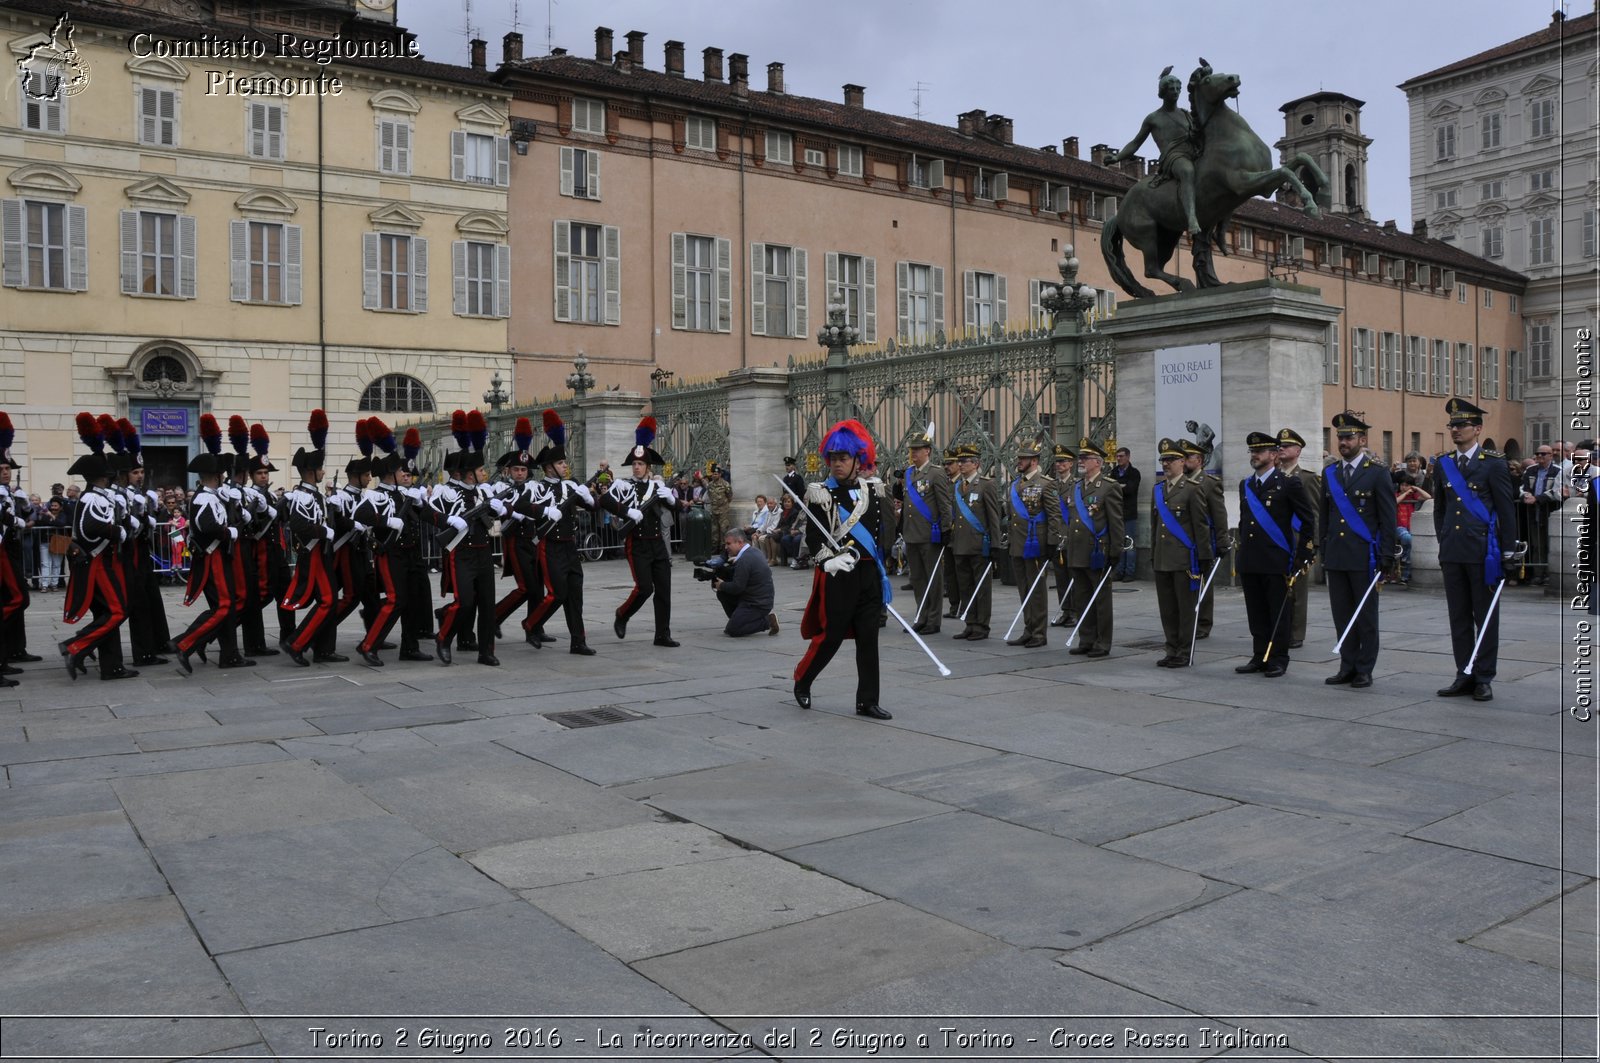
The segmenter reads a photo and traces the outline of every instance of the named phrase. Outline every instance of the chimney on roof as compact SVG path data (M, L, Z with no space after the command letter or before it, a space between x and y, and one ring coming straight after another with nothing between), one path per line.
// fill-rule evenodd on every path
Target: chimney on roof
M976 135L985 122L987 116L985 109L974 109L958 115L958 129L961 134L969 136Z
M595 56L596 60L603 63L611 63L613 56L613 32L609 27L597 27L595 33L596 49Z
M844 84L843 89L845 106L855 108L864 108L864 94L865 90L863 86L852 84Z
M742 97L748 92L748 56L742 53L732 53L728 56L729 64L729 80L735 94Z
M1564 21L1566 17L1563 11L1558 9L1552 12L1552 26L1559 25Z
M1063 156L1075 159L1079 158L1079 138L1075 136L1063 138L1062 145Z
M768 64L768 84L767 91L772 94L784 94L784 64L780 62L773 62Z
M1394 233L1398 232L1396 222L1394 219L1390 219L1383 222L1382 229L1387 232Z
M1104 160L1105 156L1113 150L1109 145L1102 143L1100 144L1092 145L1090 149L1090 157L1093 164L1101 166L1105 165Z
M630 31L625 35L628 42L628 55L631 65L642 70L645 66L644 47L645 32L639 31Z
M1413 235L1419 239L1428 239L1428 226L1426 218L1414 220L1413 231Z
M487 42L482 39L474 38L469 42L470 54L470 64L472 69L480 71L486 70L486 54Z
M723 52L722 48L708 47L703 49L704 65L703 79L708 82L723 82Z
M503 38L503 54L502 63L520 62L523 58L523 48L524 42L523 35L519 32L512 31L505 34Z
M563 47L552 47L550 52L551 56L558 57L568 55L567 49Z
M670 76L682 78L685 74L685 46L683 41L668 41L665 45L665 72Z
M1049 154L1054 155L1058 155L1058 149L1054 144L1042 146L1041 150Z
M984 121L984 131L988 137L1000 143L1008 145L1012 143L1013 121L1009 118L997 114L988 116Z

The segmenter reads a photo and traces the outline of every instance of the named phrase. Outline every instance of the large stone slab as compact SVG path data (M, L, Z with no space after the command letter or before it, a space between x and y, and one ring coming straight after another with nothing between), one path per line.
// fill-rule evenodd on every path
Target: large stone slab
M1243 738L1241 744L1252 748L1288 752L1370 766L1457 741L1454 737L1362 722L1343 722L1326 719L1302 718L1291 723L1266 729Z
M946 813L948 807L829 773L809 771L770 762L743 763L619 788L617 792L740 841L770 851L853 834L890 824Z
M1561 868L1593 879L1600 871L1597 865L1595 808L1592 803L1565 802L1560 794L1547 793L1538 795L1512 794L1436 821L1412 832L1414 837L1554 868Z
M136 898L167 895L168 887L121 810L10 822L0 826L0 920L25 918L42 912L121 902Z
M1508 792L1534 793L1593 789L1596 776L1595 758L1500 743L1459 739L1453 743L1395 759L1382 765L1389 770L1441 778L1470 779L1481 785L1498 787Z
M1582 979L1593 981L1597 976L1597 955L1600 951L1600 942L1597 938L1597 884L1591 881L1586 885L1557 897L1522 915L1492 928L1471 939L1471 945L1567 972Z
M723 747L674 727L669 720L639 720L611 725L518 735L499 740L500 745L599 785L608 785L669 776L758 759L756 754Z
M1594 735L1566 716L1538 716L1495 709L1494 705L1462 704L1462 699L1431 699L1368 717L1364 722L1475 740L1554 751L1583 748L1586 741L1592 743ZM1506 695L1497 688L1497 701ZM1567 736L1562 735L1563 728L1570 730Z
M1063 950L1212 899L1210 885L1198 875L964 812L939 818L890 826L856 835L787 850L784 856L880 894L892 897L1016 945Z
M298 719L287 720L261 721L203 727L162 730L135 735L135 742L141 751L156 751L249 742L267 741L322 734L318 727Z
M0 790L0 824L107 811L120 812L122 807L110 784L103 782L90 782L18 787Z
M524 891L523 897L620 959L633 961L742 936L876 902L881 898L774 856L756 852L741 857L642 871Z
M148 845L186 841L224 835L239 835L384 815L384 810L331 772L311 762L289 760L284 762L178 773L152 778L122 780L115 784L116 792Z
M455 704L440 704L393 708L375 708L307 717L307 721L326 734L352 733L393 728L404 728L482 718L480 713Z
M515 889L528 889L570 882L584 882L616 875L748 855L749 851L694 823L668 822L644 823L499 845L468 854L466 858L477 868L505 886Z
M29 719L25 729L30 740L39 741L96 737L110 735L135 735L150 732L214 725L215 721L208 713L199 710L169 712L151 716L115 717L107 709L96 709L93 717L52 714L48 719ZM67 710L71 714L79 710Z
M751 755L779 759L801 766L866 779L955 764L993 755L993 751L965 743L884 727L861 728L856 720L826 714L806 713L803 718L767 729L733 728L712 739L715 744L747 752Z
M104 780L123 780L147 775L172 774L241 765L264 765L289 759L287 754L269 743L260 742L151 753L122 754L16 765L8 770L13 786Z
M76 759L123 753L133 753L139 750L130 737L124 733L96 736L37 741L19 741L0 744L0 766L5 766L39 762Z

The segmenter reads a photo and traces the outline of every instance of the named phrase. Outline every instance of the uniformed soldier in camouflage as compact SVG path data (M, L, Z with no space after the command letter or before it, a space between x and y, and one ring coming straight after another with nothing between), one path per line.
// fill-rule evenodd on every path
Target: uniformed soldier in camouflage
M1063 550L1073 588L1072 612L1083 618L1078 628L1078 641L1071 654L1102 658L1109 655L1113 633L1112 595L1108 587L1100 586L1108 568L1115 568L1124 545L1121 483L1104 474L1105 453L1101 446L1086 438L1080 442L1081 475L1068 488L1057 488L1065 498L1070 520L1064 533Z
M708 470L706 490L706 497L712 525L712 542L720 547L731 524L732 487L724 477L722 467L713 463Z
M996 581L994 572L989 569L999 545L996 539L1004 525L998 492L993 480L979 475L979 449L973 444L959 448L961 474L954 486L953 498L954 514L950 539L952 567L957 579L956 610L966 610L963 630L953 637L976 642L987 639L990 633L992 588Z
M1202 563L1212 560L1203 517L1205 506L1201 487L1185 476L1183 467L1184 451L1179 441L1163 438L1158 445L1163 478L1155 483L1152 494L1151 560L1163 630L1165 655L1156 663L1163 668L1187 667L1195 614L1195 600L1202 578Z
M945 535L951 527L952 492L950 480L931 460L932 440L926 433L918 432L908 441L910 462L902 477L901 534L904 540L913 593L921 607L911 622L916 633L927 635L940 631L940 594L929 590L930 581L937 577L933 569L950 563Z
M1279 447L1278 470L1299 479L1310 503L1313 515L1309 531L1310 541L1314 543L1319 540L1319 529L1316 525L1316 515L1320 509L1323 486L1320 473L1299 466L1299 460L1305 441L1300 434L1289 428L1281 428L1277 434ZM1309 574L1296 581L1292 591L1293 597L1289 648L1299 648L1303 643L1306 631L1309 588L1312 581Z
M1184 476L1200 488L1203 501L1202 518L1211 552L1208 556L1213 559L1225 556L1229 539L1225 491L1220 478L1204 469L1205 451L1196 443L1187 439L1176 440L1184 454ZM1195 638L1200 639L1208 638L1213 626L1213 612L1217 586L1214 579L1212 585L1201 601L1196 623ZM1218 577L1223 575L1218 565Z
M1009 526L1009 547L1013 572L1023 604L1024 631L1008 641L1008 645L1038 648L1045 646L1048 621L1048 596L1039 575L1048 560L1050 514L1056 510L1057 502L1054 481L1039 468L1040 447L1035 443L1024 443L1017 453L1017 477L1008 485L1007 500L1010 507Z

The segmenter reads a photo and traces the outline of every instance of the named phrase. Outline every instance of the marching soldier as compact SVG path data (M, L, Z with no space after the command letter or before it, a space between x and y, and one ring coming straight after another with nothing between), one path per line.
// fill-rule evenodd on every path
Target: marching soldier
M1300 434L1289 428L1281 428L1278 433L1279 452L1278 465L1281 472L1298 477L1312 507L1312 516L1310 520L1314 522L1320 509L1323 480L1318 473L1300 466L1299 461L1305 442ZM1291 608L1293 615L1290 634L1289 649L1300 648L1305 638L1310 581L1309 575L1296 581L1292 591L1294 598ZM1309 535L1313 543L1320 541L1319 528L1313 523Z
M1070 495L1070 516L1063 547L1073 588L1073 612L1082 618L1078 631L1078 645L1069 652L1101 659L1109 655L1113 634L1113 613L1111 593L1101 584L1107 572L1116 566L1124 544L1120 483L1103 474L1106 455L1099 445L1084 437L1079 446L1082 473L1065 492Z
M73 542L75 550L71 564L64 617L68 624L76 623L86 614L92 615L89 624L58 645L70 678L87 672L84 660L92 650L97 656L101 680L131 679L140 673L124 667L119 628L127 618L125 590L117 569L117 548L128 532L120 522L110 486L113 470L103 450L105 444L93 414L81 413L75 418L80 437L92 451L78 458L67 472L84 477L86 486L73 512Z
M825 436L821 451L831 473L825 481L808 485L805 497L808 516L807 541L811 556L818 561L811 594L802 618L801 632L811 643L794 671L794 696L801 709L812 707L811 686L846 638L855 638L857 671L856 714L885 720L893 717L880 706L878 635L881 614L891 595L879 542L893 531L886 498L860 478L860 468L874 464L875 453L870 434L858 421L848 420L836 423ZM838 548L828 542L824 528Z
M317 658L336 663L349 659L337 651L337 629L358 607L362 608L363 629L369 625L377 610L369 530L355 518L355 511L370 480L373 445L369 431L369 420L364 418L356 421L355 430L358 456L346 463L346 483L326 500L331 523L336 534L333 546L333 568L338 589L338 597L333 616L323 630L322 639L317 646Z
M292 582L283 600L284 607L291 610L311 609L291 635L280 643L280 647L297 666L310 667L305 654L314 645L325 646L323 628L332 620L337 589L331 565L332 544L336 536L320 485L325 475L327 418L322 409L314 409L310 417L308 431L314 450L298 448L291 462L302 479L286 496L289 529L297 552Z
M1343 633L1339 669L1325 684L1369 688L1379 648L1378 599L1373 597L1356 616L1355 610L1379 573L1392 573L1396 560L1397 501L1389 469L1365 454L1369 426L1353 413L1343 412L1332 418L1340 459L1325 469L1317 526L1321 531L1320 552L1328 583L1329 601L1337 631Z
M287 588L288 576L282 541L282 515L269 489L270 473L278 471L268 457L270 438L263 425L256 423L249 427L249 445L253 453L246 455L244 464L247 481L242 491L246 524L237 548L245 555L246 584L243 589L243 655L250 658L278 655L279 650L267 646L262 610L270 604L276 609L280 639L294 629L293 613L283 609L280 603Z
M942 614L943 618L956 619L964 603L960 597L955 567L947 564L941 575L943 591L948 607ZM953 445L944 451L942 457L944 472L952 487L952 494L957 480L961 479L963 474L958 452L959 448ZM993 530L997 530L999 526L995 525Z
M228 432L234 454L219 454L219 467L223 479L216 492L227 508L229 524L238 531L238 537L229 547L232 594L231 598L234 629L241 634L246 658L262 655L254 651L265 648L265 635L259 608L255 604L261 576L251 531L260 516L259 507L263 501L251 487L249 430L242 415L231 415Z
M431 505L427 488L419 485L423 475L415 460L421 449L420 431L414 427L407 429L401 445L403 457L394 473L394 487L409 499L410 504L402 507L401 517L406 526L401 532L397 550L390 552L391 569L401 589L400 660L416 662L433 660L433 655L421 650L422 639L434 637L430 629L433 596L427 560L423 548L423 537L442 526L437 510Z
M974 445L965 445L958 449L960 475L953 486L953 515L950 542L953 569L957 580L957 593L950 597L956 608L966 610L964 629L953 638L981 642L989 637L993 586L992 555L997 546L992 537L1001 530L1003 518L997 490L993 481L979 475L979 448Z
M397 490L394 478L402 461L392 431L380 418L368 420L368 434L375 447L384 453L369 460L369 471L373 479L363 492L353 514L355 520L370 530L373 553L373 570L378 605L358 646L358 653L367 664L380 668L385 664L377 652L404 610L405 585L397 576L392 557L398 552L406 523L399 513L410 501Z
M677 506L677 494L658 476L651 477L651 467L665 464L664 458L651 447L658 427L654 417L645 417L636 428L636 442L622 463L631 469L631 477L618 477L600 500L600 505L626 522L625 552L634 581L634 588L615 613L614 630L619 639L624 637L628 620L641 609L645 601L654 596L655 645L671 648L680 646L670 633L671 562L666 538L665 519Z
M569 653L588 656L596 652L587 643L582 613L583 573L576 547L578 509L594 507L594 496L589 488L572 480L565 452L566 429L553 408L543 412L543 428L550 441L535 459L544 471L542 520L541 567L544 572L546 595L523 623L525 632L538 632L558 607L562 608L571 639Z
M42 658L27 651L25 615L32 598L25 577L24 552L26 545L22 529L26 526L31 507L26 495L10 486L15 464L10 451L14 438L14 428L8 415L0 411L0 522L5 525L7 533L0 542L0 676L21 672L11 666L15 664L40 662Z
M496 464L510 479L510 488L504 499L508 509L507 519L502 522L502 573L513 578L513 588L496 603L495 618L497 628L520 606L526 603L529 616L543 595L543 580L539 562L539 539L536 529L542 502L535 502L543 490L528 478L534 461L530 451L534 432L527 417L519 417L513 431L514 449L498 458ZM525 636L528 644L541 649L543 644L537 632L529 631Z
M1207 559L1214 560L1224 557L1228 551L1224 545L1228 540L1228 519L1224 488L1220 478L1204 469L1206 451L1196 443L1185 438L1177 441L1184 454L1184 475L1201 490L1202 516L1210 549ZM1216 583L1213 579L1211 588L1205 589L1205 595L1200 601L1194 637L1202 640L1208 638L1212 630Z
M1287 670L1290 633L1288 595L1313 558L1315 514L1300 478L1279 469L1279 437L1263 432L1251 432L1247 438L1253 474L1240 482L1240 517L1237 564L1254 646L1250 661L1234 670L1240 674L1259 673L1270 679L1283 676Z
M1153 486L1151 560L1163 630L1165 656L1156 662L1159 667L1179 668L1188 666L1190 649L1194 634L1196 596L1202 583L1201 562L1211 560L1204 513L1206 506L1201 487L1184 475L1184 450L1180 441L1164 438L1159 441L1158 450L1163 478Z
M1055 600L1060 615L1050 626L1068 627L1078 619L1074 596L1067 593L1069 586L1073 586L1065 551L1067 527L1070 522L1070 506L1071 489L1076 479L1076 454L1065 444L1055 444L1052 453L1052 476L1055 481L1056 495L1056 508L1050 513L1051 564L1056 590Z
M452 430L460 450L451 468L452 478L434 495L434 506L459 534L454 546L446 551L443 567L454 598L444 607L436 641L438 659L445 665L452 663L452 640L467 617L476 622L478 663L495 667L500 663L495 655L494 577L490 529L496 517L507 513L506 505L483 489L485 477L482 449L487 440L487 425L479 410L452 414Z
M1466 399L1452 398L1447 404L1448 426L1455 449L1437 458L1433 476L1434 522L1439 542L1439 558L1445 586L1456 675L1451 685L1436 692L1440 697L1472 696L1475 701L1491 701L1498 656L1498 611L1489 612L1490 602L1504 574L1504 563L1514 557L1515 522L1512 481L1504 456L1480 443L1484 411ZM1483 631L1479 654L1468 671L1477 632Z
M914 630L923 635L939 632L942 612L938 594L932 593L929 585L937 576L934 569L950 562L945 549L945 531L950 527L952 502L951 482L931 463L932 439L928 431L913 434L909 441L910 463L904 472L901 526L911 578L912 591L921 607L912 621Z
M1020 447L1017 454L1017 476L1009 486L1009 547L1013 571L1020 594L1025 628L1019 636L1008 640L1007 645L1038 648L1047 645L1048 608L1046 595L1039 590L1040 577L1047 558L1050 513L1058 506L1053 481L1039 469L1039 444L1030 441Z
M722 550L722 543L730 523L732 496L731 485L724 476L724 469L719 465L714 463L709 466L706 487L706 496L712 524L712 542L719 545L715 549Z
M254 666L254 661L241 657L237 642L238 615L234 599L242 591L237 582L233 556L240 530L233 522L222 489L225 476L220 431L210 414L202 415L201 436L208 449L193 459L187 469L198 476L201 485L191 502L188 517L188 537L191 555L190 575L184 605L190 604L203 594L207 605L171 645L183 673L192 675L191 655L199 654L203 660L205 643L215 640L219 647L219 668Z
M159 655L170 642L170 630L152 558L156 525L169 519L156 493L145 489L145 469L142 459L142 443L130 420L121 419L116 424L123 443L120 466L124 492L133 522L125 553L128 609L135 622L128 632L134 664L142 667L162 665L169 662Z

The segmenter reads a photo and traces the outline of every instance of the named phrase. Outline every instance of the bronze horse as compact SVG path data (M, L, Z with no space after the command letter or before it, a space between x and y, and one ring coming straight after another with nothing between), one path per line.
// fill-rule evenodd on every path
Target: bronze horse
M1281 166L1273 166L1271 149L1225 101L1238 95L1240 79L1237 75L1213 73L1204 65L1191 78L1190 102L1204 148L1195 161L1195 213L1206 236L1193 249L1196 283L1164 270L1185 231L1185 220L1174 180L1153 185L1151 176L1144 177L1127 192L1117 213L1104 225L1101 241L1102 253L1114 281L1132 297L1152 296L1153 292L1138 282L1124 257L1123 240L1143 252L1146 278L1160 279L1179 290L1221 285L1212 266L1212 246L1222 247L1221 235L1234 210L1249 199L1287 186L1299 194L1307 216L1319 217L1314 194L1328 187L1328 179L1310 156L1298 153Z

